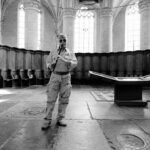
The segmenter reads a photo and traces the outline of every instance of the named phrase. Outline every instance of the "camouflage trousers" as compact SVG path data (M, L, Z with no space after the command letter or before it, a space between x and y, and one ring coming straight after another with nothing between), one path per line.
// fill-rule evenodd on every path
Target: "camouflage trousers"
M45 119L51 120L52 119L52 115L55 104L58 97L58 112L57 119L60 120L63 118L64 118L67 105L68 105L69 99L71 92L71 87L72 89L71 82L71 76L70 74L64 75L60 75L52 73L51 76L50 80L47 86L47 101L46 114Z

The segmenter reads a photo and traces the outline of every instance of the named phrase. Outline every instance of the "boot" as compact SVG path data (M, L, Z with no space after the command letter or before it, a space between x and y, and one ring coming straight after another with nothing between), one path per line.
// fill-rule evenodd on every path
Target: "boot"
M68 125L62 120L58 120L57 123L58 126L66 127Z
M45 119L44 119L41 129L42 130L47 130L51 125L51 120Z

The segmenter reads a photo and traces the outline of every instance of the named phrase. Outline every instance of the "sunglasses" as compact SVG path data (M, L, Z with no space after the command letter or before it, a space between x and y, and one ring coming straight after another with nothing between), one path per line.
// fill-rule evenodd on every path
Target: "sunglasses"
M61 42L59 43L66 42L66 39L62 39L58 41Z

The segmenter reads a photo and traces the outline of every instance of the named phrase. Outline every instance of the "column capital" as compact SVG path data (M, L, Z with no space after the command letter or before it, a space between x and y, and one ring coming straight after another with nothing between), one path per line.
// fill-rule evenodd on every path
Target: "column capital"
M39 0L23 0L23 2L22 2L24 6L24 9L27 9L25 10L29 9L33 9L38 11L41 10L41 5Z
M63 16L75 17L76 11L74 9L70 8L67 8L63 10Z
M112 12L113 13L111 8L103 8L99 10L99 15L100 17L107 16L112 16Z
M150 1L148 0L141 0L139 3L139 7L140 11L149 10L150 8Z

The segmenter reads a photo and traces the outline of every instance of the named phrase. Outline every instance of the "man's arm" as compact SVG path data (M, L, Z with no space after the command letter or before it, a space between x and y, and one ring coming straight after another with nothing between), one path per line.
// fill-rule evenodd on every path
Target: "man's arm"
M69 71L70 71L76 67L77 65L77 59L74 53L73 52L69 52L69 55L65 57L65 58L60 55L58 55L58 58L65 62L67 66Z
M51 70L52 72L53 70L54 65L56 62L57 57L54 57L53 52L50 52L50 53L47 58L46 60L46 64L47 68Z
M74 53L72 53L70 54L72 59L71 58L70 62L68 66L69 70L70 70L74 69L77 65L77 59Z

